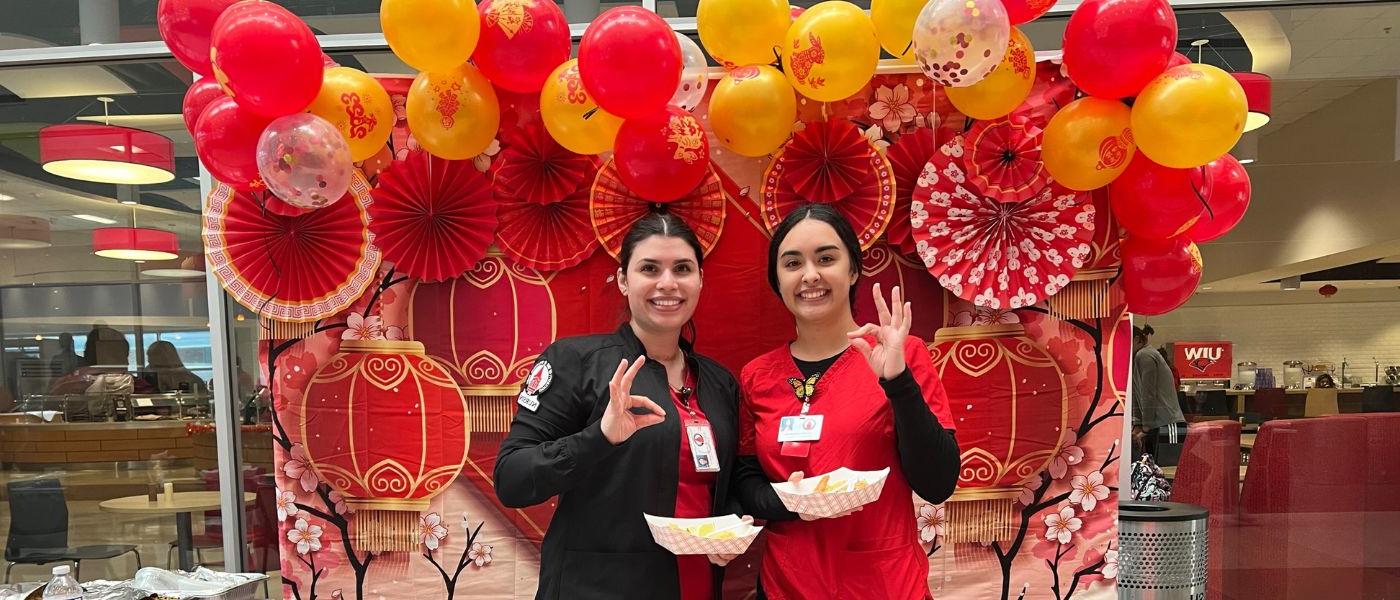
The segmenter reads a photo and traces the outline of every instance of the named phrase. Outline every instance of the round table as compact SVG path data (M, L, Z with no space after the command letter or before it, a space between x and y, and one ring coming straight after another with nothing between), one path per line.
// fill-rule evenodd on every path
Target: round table
M102 501L98 507L105 512L127 514L158 515L176 514L177 534L177 545L179 552L179 569L186 571L193 570L193 541L191 519L191 513L221 509L221 493L217 491L194 491L192 492L174 492L168 501L164 493L158 496L158 500L153 502L145 495L123 497ZM253 493L244 493L244 504L252 504L257 496Z

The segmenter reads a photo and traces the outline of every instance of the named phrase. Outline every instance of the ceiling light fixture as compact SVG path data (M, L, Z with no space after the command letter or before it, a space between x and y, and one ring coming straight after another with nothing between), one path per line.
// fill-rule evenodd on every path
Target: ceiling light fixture
M31 249L46 248L51 246L51 230L49 221L45 219L15 215L0 215L0 249Z
M141 270L142 274L155 277L174 278L204 277L205 273L205 261L203 253L193 254L186 254L176 258L164 261L149 262L142 265Z
M1247 102L1248 113L1243 131L1247 132L1255 130L1267 124L1271 120L1272 100L1272 82L1271 77L1263 73L1251 72L1233 72L1232 75L1244 90Z
M1294 276L1281 279L1280 282L1281 289L1285 291L1292 291L1299 290L1301 286L1301 276Z
M15 197L6 194L0 193L0 201L5 201L3 202L11 201L15 200Z
M78 219L101 224L108 225L117 223L117 221L109 218L85 214L73 214L72 218Z
M137 227L136 208L132 208L131 227L108 227L93 229L92 234L93 253L101 257L137 261L161 261L179 258L178 236L173 232L157 229Z
M39 133L40 161L44 170L52 174L73 179L98 183L135 185L164 183L175 179L174 144L168 137L143 130L105 124L59 124L42 128ZM100 97L106 118L111 98Z

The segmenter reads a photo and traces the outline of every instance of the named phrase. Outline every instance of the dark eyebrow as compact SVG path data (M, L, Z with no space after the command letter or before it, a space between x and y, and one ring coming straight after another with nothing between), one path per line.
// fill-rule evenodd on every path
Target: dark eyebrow
M835 250L840 250L840 247L835 245L827 245L817 249L817 253Z

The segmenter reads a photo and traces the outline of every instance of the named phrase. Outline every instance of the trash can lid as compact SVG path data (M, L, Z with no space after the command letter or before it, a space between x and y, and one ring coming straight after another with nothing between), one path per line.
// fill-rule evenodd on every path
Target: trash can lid
M1185 503L1159 502L1119 501L1119 519L1123 521L1146 522L1175 522L1199 520L1204 520L1208 517L1209 511L1203 507Z

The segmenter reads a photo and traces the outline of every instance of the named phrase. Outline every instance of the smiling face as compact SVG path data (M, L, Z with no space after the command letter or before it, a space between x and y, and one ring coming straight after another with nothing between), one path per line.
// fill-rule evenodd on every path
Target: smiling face
M636 244L627 265L618 272L619 289L627 297L633 323L645 330L655 332L678 332L694 313L702 286L702 276L694 249L681 237L653 235Z
M806 219L796 224L779 245L777 263L778 290L783 302L798 321L819 322L834 318L840 318L851 313L850 288L856 282L858 274L853 268L853 263L835 229L827 223L813 219Z

